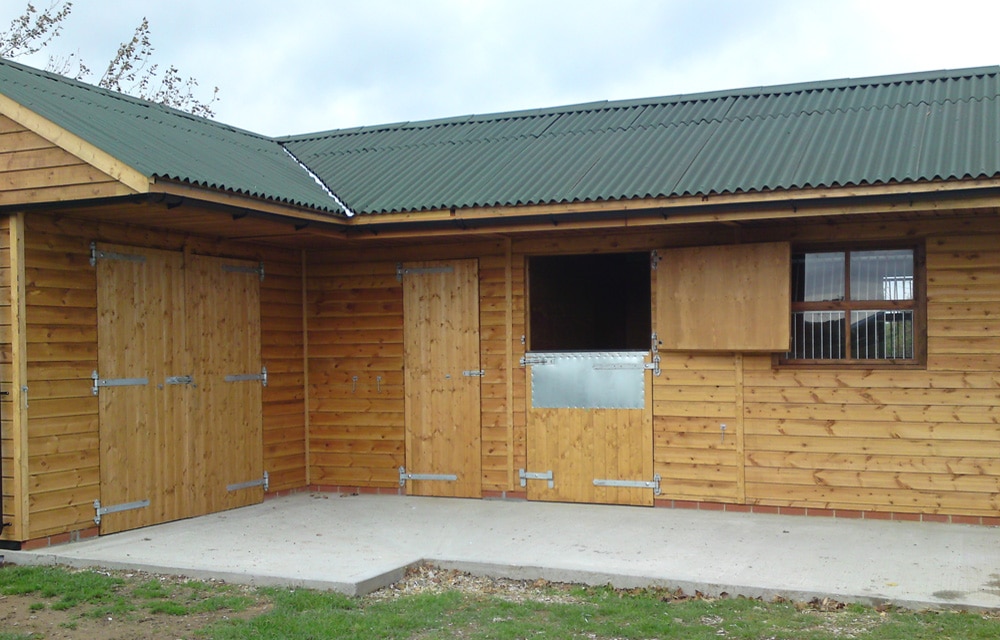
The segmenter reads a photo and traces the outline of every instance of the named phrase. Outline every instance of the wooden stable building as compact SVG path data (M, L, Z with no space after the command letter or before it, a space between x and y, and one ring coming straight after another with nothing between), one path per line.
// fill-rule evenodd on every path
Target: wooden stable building
M1000 524L1000 67L803 84L388 125L279 138L266 137L0 60L0 409L3 545L33 546L204 514L261 501L268 494L308 489L667 506Z

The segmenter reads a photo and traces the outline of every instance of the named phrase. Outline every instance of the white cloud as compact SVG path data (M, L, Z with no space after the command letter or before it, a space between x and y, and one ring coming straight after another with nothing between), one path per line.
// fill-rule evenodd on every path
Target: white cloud
M133 0L80 0L54 52L78 51L92 68L99 71L144 15L149 17L158 60L198 79L204 89L220 87L219 120L266 134L287 134L379 123L551 106L596 100L647 97L781 83L993 64L1000 62L1000 46L992 32L1000 14L1000 4L954 0L945 5L917 0L776 0L755 2L747 0L574 0L368 0L364 2L317 0L174 0L170 3ZM45 55L25 62L44 67Z

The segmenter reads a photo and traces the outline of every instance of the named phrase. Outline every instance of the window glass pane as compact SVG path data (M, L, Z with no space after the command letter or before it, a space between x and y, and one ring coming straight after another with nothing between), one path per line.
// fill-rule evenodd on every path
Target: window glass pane
M787 356L792 359L843 359L845 355L845 313L841 311L811 311L807 312L793 312L792 317L792 351Z
M851 299L856 300L912 300L914 295L913 286L913 251L908 249L900 250L861 251L851 252Z
M852 357L858 359L912 359L914 355L913 310L887 311L851 311Z
M810 302L843 300L845 295L844 273L845 269L845 252L826 252L824 253L806 253L794 254L792 258L792 302Z

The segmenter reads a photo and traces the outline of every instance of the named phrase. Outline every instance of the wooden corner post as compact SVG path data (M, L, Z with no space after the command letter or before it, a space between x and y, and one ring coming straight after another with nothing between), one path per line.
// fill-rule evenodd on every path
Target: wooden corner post
M25 302L24 231L24 212L19 212L9 218L11 364L10 405L11 434L13 445L13 461L11 470L14 511L10 535L15 540L26 540L29 535L29 488L28 421L27 410L28 396L26 342Z

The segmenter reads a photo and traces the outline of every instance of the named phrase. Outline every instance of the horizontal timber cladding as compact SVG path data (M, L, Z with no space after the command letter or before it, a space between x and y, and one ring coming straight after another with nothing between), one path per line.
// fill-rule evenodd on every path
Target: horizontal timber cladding
M25 249L27 341L28 431L30 506L28 539L94 526L94 500L100 496L98 402L91 392L91 372L97 369L97 301L96 274L89 261L91 240L127 245L264 261L266 276L261 285L261 360L268 369L268 387L263 390L263 427L264 469L268 471L271 491L305 486L305 431L301 256L299 252L231 244L173 233L82 221L34 213L26 216Z
M729 354L696 355L681 353L661 353L660 375L653 378L654 416L654 471L661 476L662 497L670 499L727 502L740 502L738 481L740 461L737 449L738 430L736 356Z
M926 241L927 269L927 370L773 368L769 358L746 358L745 370L746 501L763 505L994 516L1000 513L1000 333L995 325L1000 313L1000 234L929 236Z
M411 260L479 258L480 362L485 374L481 380L482 491L508 491L516 489L515 465L524 461L524 371L517 365L524 348L519 339L524 332L523 259L511 261L503 243L487 242L470 245L443 245L417 249L385 250L312 256L307 267L308 358L310 438L310 482L325 486L399 487L399 466L405 466L405 441L403 371L403 288L397 276L397 263Z
M0 205L69 200L74 198L83 199L128 194L134 192L116 180L5 116L0 116L0 166L6 168L0 176Z
M654 473L661 475L662 499L848 510L996 516L1000 510L1000 292L1000 220L992 215L944 217L908 221L748 228L740 231L740 241L803 244L862 239L877 243L909 238L926 246L927 367L894 369L775 365L771 355L660 350L660 375L653 378ZM538 236L483 246L430 245L362 252L332 252L310 257L308 275L309 360L312 482L321 485L395 487L404 447L402 367L402 294L395 272L397 261L479 257L482 365L483 491L519 491L517 471L526 465L526 375L518 363L525 350L526 256L651 250L681 244L718 244L718 234L692 231L679 234ZM653 299L654 318L661 302Z

